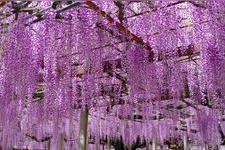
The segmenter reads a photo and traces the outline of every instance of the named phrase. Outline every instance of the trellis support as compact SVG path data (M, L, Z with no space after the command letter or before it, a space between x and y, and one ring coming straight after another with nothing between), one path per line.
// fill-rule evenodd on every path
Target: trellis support
M88 148L88 142L87 135L88 119L88 110L85 106L85 108L81 109L80 118L80 125L79 140L79 144L78 149L81 150L87 150Z

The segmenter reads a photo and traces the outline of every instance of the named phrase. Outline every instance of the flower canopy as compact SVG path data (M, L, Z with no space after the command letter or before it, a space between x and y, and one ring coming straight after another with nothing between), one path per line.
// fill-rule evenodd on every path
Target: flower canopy
M98 142L103 145L108 143L116 145L122 141L124 145L147 145L155 140L158 145L178 144L185 136L191 145L206 145L214 146L224 144L225 136L224 110L225 106L225 22L224 18L225 6L225 1L73 1L2 1L0 5L0 116L0 145L6 147L11 145L26 146L33 148L42 148L46 145L46 141L51 141L51 149L60 149L60 140L63 134L65 149L78 149L81 115L82 110L87 110L88 120L88 145Z

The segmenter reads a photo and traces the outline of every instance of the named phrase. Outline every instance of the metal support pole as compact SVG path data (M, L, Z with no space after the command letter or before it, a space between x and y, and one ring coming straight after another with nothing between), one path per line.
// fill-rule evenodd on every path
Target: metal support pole
M88 146L87 135L88 119L88 110L85 106L85 108L81 110L80 117L80 128L79 139L79 143L78 150L87 150L88 147L87 144Z

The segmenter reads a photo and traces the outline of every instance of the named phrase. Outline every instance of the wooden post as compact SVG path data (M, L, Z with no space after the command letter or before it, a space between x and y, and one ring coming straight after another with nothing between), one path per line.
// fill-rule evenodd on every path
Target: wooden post
M146 139L146 150L150 150L150 143L148 139Z
M50 150L51 142L50 138L47 142L47 150Z
M88 119L88 110L85 106L85 108L81 110L80 117L80 128L79 139L79 143L78 150L87 150L88 147L87 144L88 146L87 135Z
M131 150L132 149L132 145L129 145L128 148L128 150Z
M111 149L111 145L110 140L108 135L107 140L107 148L105 149L110 150Z
M152 140L152 150L157 150L156 143L156 139L154 137Z
M209 150L209 147L206 143L205 146L205 150Z
M184 150L188 150L188 139L187 135L185 135L183 140Z
M105 149L110 150L111 150L111 144L109 143L107 143L107 148Z
M95 141L96 145L96 150L100 150L100 141L99 137L100 136L96 137L96 143Z
M50 147L51 143L49 139L48 141L46 141L44 148L44 150L50 150Z
M64 134L62 132L60 135L60 144L59 142L60 146L59 144L59 150L64 150Z

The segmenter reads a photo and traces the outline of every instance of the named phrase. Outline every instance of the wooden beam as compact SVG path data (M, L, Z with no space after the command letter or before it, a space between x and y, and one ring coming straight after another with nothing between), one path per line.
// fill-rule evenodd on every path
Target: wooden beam
M97 27L107 32L111 35L122 41L127 42L130 40L126 37L122 37L124 36L120 35L111 29L100 23L96 23L96 27Z
M72 8L77 6L81 4L80 2L76 1L75 2L67 6L56 11L57 14L61 13Z
M144 42L144 40L140 37L139 37L131 32L128 28L124 26L120 23L119 22L114 20L111 16L104 11L94 3L91 1L86 1L85 4L91 9L95 11L101 15L109 21L109 23L114 24L115 24L117 28L121 33L125 34L127 38L134 42L135 42L140 45L142 46L149 51L150 57L150 62L153 62L154 60L154 54L152 48L148 43Z
M180 62L193 60L194 61L196 60L196 56L197 58L200 54L200 52L196 51L196 50L193 44L190 44L186 49L182 51L181 48L183 47L177 47L177 52L178 58L174 61ZM96 27L97 27L107 32L111 35L124 42L128 42L129 40L129 39L125 37L125 38L117 33L111 29L102 24L98 23L97 22ZM161 61L165 59L162 58L162 54L158 54L158 57L153 61ZM164 58L166 59L170 59L174 57L168 57L170 58ZM176 30L178 29L174 29L172 30ZM151 55L150 58L152 57ZM159 34L158 32L157 34ZM152 36L154 36L153 34ZM108 46L110 46L109 44ZM99 48L101 48L100 46Z
M186 101L185 99L181 98L180 100L189 106L193 108L198 111L201 111L201 109L200 109L196 106L190 102Z

